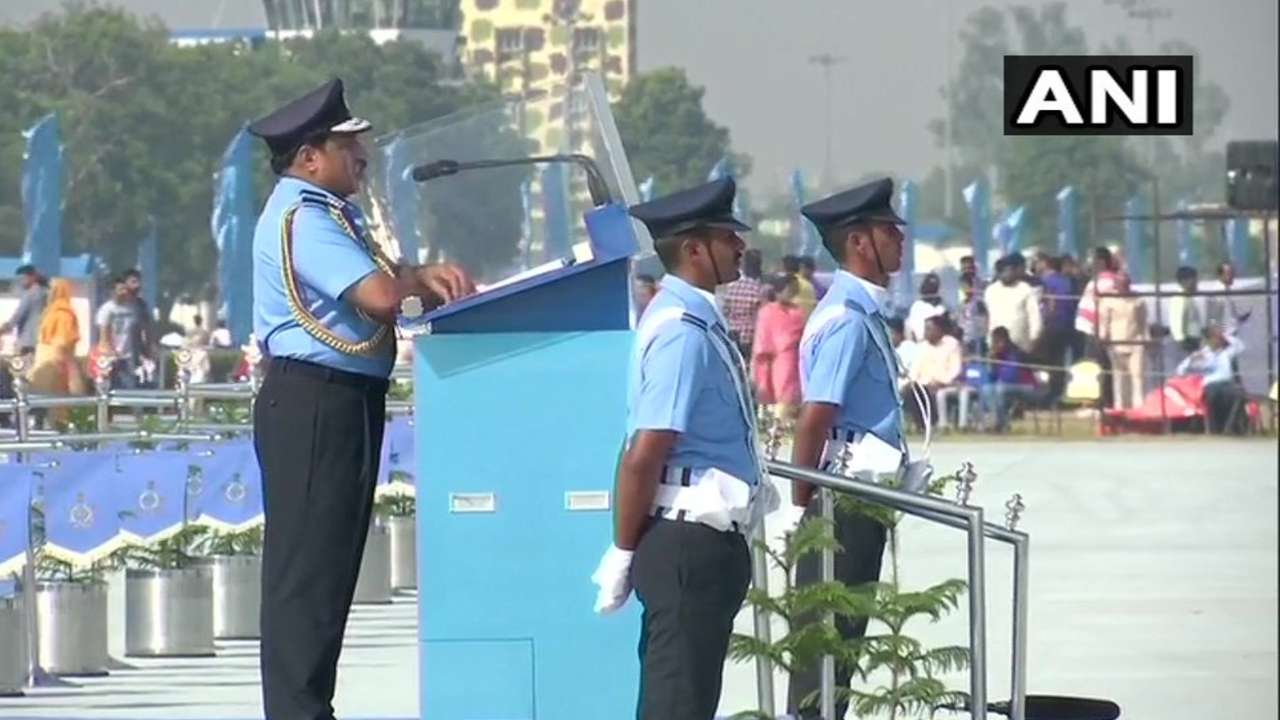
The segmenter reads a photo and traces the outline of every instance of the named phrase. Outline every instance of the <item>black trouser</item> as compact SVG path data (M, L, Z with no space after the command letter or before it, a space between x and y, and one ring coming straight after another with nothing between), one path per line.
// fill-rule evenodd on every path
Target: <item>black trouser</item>
M1208 433L1223 433L1244 434L1247 425L1245 411L1243 404L1247 398L1243 389L1232 380L1215 382L1205 385L1203 389Z
M255 447L262 473L265 522L261 617L261 668L266 720L331 720L338 660L369 524L385 419L386 380L276 357L270 366L254 409Z
M836 514L834 536L844 550L834 555L834 579L849 587L854 587L879 580L886 538L886 528L880 522L858 513L841 511ZM788 713L806 718L819 718L819 693L821 686L821 662L817 661L810 667L794 672L790 678L788 693ZM796 586L801 587L821 582L821 554L815 551L800 558L796 568ZM836 617L837 632L847 641L864 637L868 622L866 618ZM853 668L836 664L834 688L849 688ZM815 493L805 512L802 522L820 516L820 493ZM837 703L835 718L844 718L847 703ZM800 623L821 622L819 617L803 617Z
M1047 328L1042 335L1038 344L1039 360L1044 364L1057 368L1049 371L1048 400L1057 400L1063 395L1067 378L1066 365L1067 353L1071 346L1075 332L1073 328L1067 327Z
M637 719L642 720L713 720L720 698L723 668L735 616L741 607L751 580L751 557L744 537L736 532L721 532L701 524L655 518L642 537L633 557L631 577L636 594L644 608L639 649L641 672Z

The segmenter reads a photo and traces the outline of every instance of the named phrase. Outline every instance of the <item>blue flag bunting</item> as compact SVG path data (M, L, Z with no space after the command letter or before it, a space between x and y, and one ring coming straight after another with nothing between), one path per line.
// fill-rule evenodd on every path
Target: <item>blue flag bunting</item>
M116 503L121 515L121 530L126 540L144 543L160 540L181 530L186 520L186 495L188 454L181 451L154 451L120 456L116 460L117 472L111 482L115 489Z
M43 511L45 533L44 552L82 568L106 556L122 545L120 507L116 486L118 453L100 450L57 454L57 466L32 471L32 503Z
M252 244L254 229L252 174L252 140L245 128L241 128L231 140L224 152L219 170L215 177L215 191L211 221L212 234L219 252L218 282L221 301L219 315L224 318L235 343L245 343L252 329Z
M143 299L149 308L154 311L157 307L158 295L158 232L154 217L148 217L148 229L139 244L138 251L137 266L145 281L142 287Z
M400 135L385 147L385 161L387 192L390 204L390 217L383 220L390 224L391 233L397 242L402 260L407 263L417 263L421 241L420 237L418 184L409 177L413 164L406 144Z
M23 133L26 145L23 161L21 191L26 232L23 255L23 261L32 264L47 277L61 276L63 192L63 149L60 138L59 122L56 114L48 114Z
M1252 272L1253 255L1249 232L1249 219L1245 217L1235 217L1227 220L1223 227L1227 235L1228 257L1238 275Z
M1147 245L1146 241L1147 221L1132 217L1144 214L1146 206L1141 195L1135 195L1125 203L1125 215L1129 216L1124 221L1124 253L1127 272L1134 283L1148 282Z
M897 307L908 308L915 299L914 261L916 237L915 230L915 223L918 210L918 186L908 179L901 184L899 204L900 215L907 223L902 229L903 235L902 256L900 270L895 274L893 282Z
M806 190L802 171L797 168L789 175L789 186L791 203L793 230L791 241L791 252L796 255L813 257L817 255L821 247L821 240L816 227L799 211L806 203Z
M395 482L413 483L416 476L415 429L412 417L396 417L388 421L384 434L380 457L378 485L384 485Z
M187 489L188 516L192 521L229 531L244 530L260 521L263 514L262 478L252 440L239 439L200 447L188 458Z
M1077 194L1072 186L1065 186L1056 194L1058 213L1058 250L1059 254L1079 257L1080 251L1077 233Z
M1178 262L1180 266L1198 267L1199 263L1197 248L1193 239L1192 224L1190 220L1184 218L1175 221L1175 228ZM1184 199L1178 202L1177 207L1178 211L1184 213L1188 211L1189 207L1188 201Z
M520 246L522 250L523 264L527 269L540 263L534 263L533 248L532 196L531 183L529 179L520 184L520 193L522 210L521 225L521 235Z
M984 277L988 276L991 268L988 255L988 244L991 238L989 198L985 180L980 177L963 189L962 194L968 210L970 221L970 236L974 256L980 275Z
M24 567L29 542L31 491L31 467L24 464L7 463L0 466L0 579Z
M543 246L545 258L555 259L568 257L571 245L570 236L570 214L567 183L567 178L562 163L548 163L540 174L540 181L542 194L544 239Z
M649 176L639 185L638 190L641 202L647 202L653 199L655 187L655 180L653 176Z

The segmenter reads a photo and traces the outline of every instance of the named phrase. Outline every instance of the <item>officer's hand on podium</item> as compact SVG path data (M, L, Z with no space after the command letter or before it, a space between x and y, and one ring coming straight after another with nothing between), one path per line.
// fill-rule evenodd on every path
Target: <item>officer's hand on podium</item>
M462 267L447 263L427 265L418 267L416 272L418 281L430 294L429 298L435 306L452 302L475 293L476 289L473 281Z
M599 588L594 608L597 613L608 614L622 607L630 595L632 588L629 578L630 569L634 553L611 545L602 558L591 579Z

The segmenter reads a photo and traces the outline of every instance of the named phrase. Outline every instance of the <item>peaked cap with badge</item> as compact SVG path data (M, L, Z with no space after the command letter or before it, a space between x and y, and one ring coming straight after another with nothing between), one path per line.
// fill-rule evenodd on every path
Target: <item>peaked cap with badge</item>
M248 128L250 133L263 139L274 156L283 156L297 149L309 137L319 133L351 134L364 132L372 128L372 124L366 120L353 116L346 104L343 81L339 78L334 78L323 85L288 103L266 116L250 124Z
M908 223L893 210L892 203L894 184L890 178L883 178L843 191L801 207L801 213L815 225L826 243L828 231L853 224L875 222L903 225Z
M725 177L693 188L675 192L631 207L630 214L645 224L654 238L668 237L699 228L717 228L740 232L751 231L751 227L733 216L732 206L737 186L731 177Z

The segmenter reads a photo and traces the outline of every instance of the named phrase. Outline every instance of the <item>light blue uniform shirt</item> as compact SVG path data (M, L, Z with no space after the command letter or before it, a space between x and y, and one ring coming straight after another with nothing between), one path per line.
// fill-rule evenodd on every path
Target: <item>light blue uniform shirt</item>
M671 466L701 469L714 467L754 486L759 476L749 430L734 379L713 342L728 342L723 320L715 307L713 296L670 274L661 281L661 290L648 305L638 327L629 380L628 438L640 430L665 430L679 433L667 463ZM668 314L675 308L692 317L692 322L677 317L661 323L652 334L646 334L646 320L652 321L661 313ZM698 321L708 329L699 328Z
M831 287L810 316L800 348L801 379L804 402L835 404L839 406L834 428L871 433L893 447L903 448L903 436L894 356L879 299L872 294L883 295L883 290L841 269L835 274Z
M334 350L311 336L294 319L289 308L281 267L281 244L283 216L288 209L303 202L293 217L292 254L294 275L306 308L328 329L348 341L359 342L372 338L379 325L361 315L343 294L378 267L359 241L351 237L322 205L326 201L339 203L357 228L364 228L363 214L355 205L303 180L285 176L278 181L259 218L254 234L254 334L270 356L295 358L337 369L383 378L388 376L395 361L392 342L376 356L351 355Z

